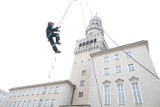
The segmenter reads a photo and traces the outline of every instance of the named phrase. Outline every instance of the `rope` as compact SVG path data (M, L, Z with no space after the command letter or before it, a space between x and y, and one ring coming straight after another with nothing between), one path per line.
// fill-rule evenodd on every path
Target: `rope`
M87 6L93 18L93 16L94 16L88 4L87 0L85 0Z
M71 0L65 12L60 20L58 23L57 26L61 26L63 21L64 21L65 14L66 15L67 11L68 11L74 0ZM60 23L61 23L61 24ZM59 24L60 24L60 25Z
M80 0L80 5L83 18L84 23L84 27L86 31L86 27L84 14L82 5L82 1Z
M115 45L116 44L119 49L124 53L127 55L139 65L147 71L153 76L160 80L160 78L153 73L144 66L131 56L132 55L127 54L127 52L126 52L113 40L105 31L104 29L104 33L109 37L110 40L111 38L112 43L113 41Z
M97 78L95 70L95 67L93 59L91 55L91 49L90 51L90 56L92 60L93 68L95 78L97 87L98 89L98 93L99 99L101 106L102 107L102 103L100 95L100 91Z

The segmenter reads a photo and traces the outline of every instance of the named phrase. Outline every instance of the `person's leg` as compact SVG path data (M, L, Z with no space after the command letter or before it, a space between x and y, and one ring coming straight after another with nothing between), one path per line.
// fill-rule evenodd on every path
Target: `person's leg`
M54 33L54 37L56 37L56 44L62 44L58 41L60 41L60 37L58 33Z
M59 51L54 42L53 38L49 38L50 43L52 47L56 54L57 53L61 53L61 51Z

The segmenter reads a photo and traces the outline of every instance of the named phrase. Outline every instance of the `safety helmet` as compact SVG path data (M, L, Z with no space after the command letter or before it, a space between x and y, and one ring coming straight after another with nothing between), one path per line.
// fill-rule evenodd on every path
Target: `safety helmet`
M54 25L54 23L52 22L48 22L48 25Z

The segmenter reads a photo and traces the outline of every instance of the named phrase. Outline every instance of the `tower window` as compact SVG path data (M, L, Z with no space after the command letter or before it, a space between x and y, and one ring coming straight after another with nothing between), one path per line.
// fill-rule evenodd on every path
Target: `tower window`
M86 70L83 70L81 74L81 76L85 76L86 74Z
M85 80L81 80L80 83L80 87L83 86L84 86L84 84Z
M80 48L82 45L82 43L80 43L79 46Z
M131 57L131 52L126 52L126 57L129 58Z
M89 43L89 41L87 41L86 44L87 46Z
M85 42L83 42L83 46L85 46Z
M94 43L93 42L93 40L90 40L90 44Z
M83 97L83 92L79 92L78 97Z
M94 43L98 40L95 38L94 41Z

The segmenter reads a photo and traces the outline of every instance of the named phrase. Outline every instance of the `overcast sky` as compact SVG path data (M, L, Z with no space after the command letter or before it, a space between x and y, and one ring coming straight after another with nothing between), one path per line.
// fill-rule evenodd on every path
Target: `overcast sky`
M82 0L82 4L84 16L84 19L81 11L80 0L75 0L72 4L67 13L61 26L60 30L61 42L63 44L57 47L63 52L60 54L55 54L47 40L45 31L48 21L53 21L57 25L66 10L68 5L71 0L0 0L0 88L6 91L11 88L21 86L34 84L65 79L69 79L70 74L74 57L73 53L76 40L80 39L85 37L85 28L88 24L91 17L92 17L91 12L95 15L96 13L102 19L103 23L103 27L106 32L110 35L110 37L120 45L123 45L143 40L148 40L149 44L149 49L152 61L159 76L160 74L160 68L158 68L160 61L160 43L159 39L160 33L160 4L159 0L87 0L89 6L91 11L87 8L86 1ZM105 34L105 38L110 48L112 47L116 47L116 45L110 41L108 37ZM51 79L47 78L50 74Z

